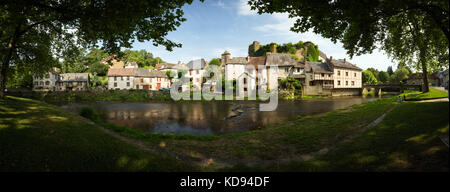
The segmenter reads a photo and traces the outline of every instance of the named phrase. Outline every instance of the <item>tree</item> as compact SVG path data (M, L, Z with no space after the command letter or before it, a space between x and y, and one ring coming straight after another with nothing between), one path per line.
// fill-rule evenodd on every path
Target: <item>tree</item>
M377 83L377 79L374 76L371 71L365 70L362 73L362 83L365 84L375 84Z
M384 1L380 0L364 1L355 0L341 1L280 0L249 0L249 5L260 14L265 13L288 13L290 18L298 18L291 29L295 32L306 32L310 30L332 40L334 42L340 40L350 57L372 52L376 48L384 49L393 59L400 60L416 58L418 63L417 68L422 68L424 75L423 83L427 85L427 62L432 58L439 61L440 66L448 64L449 24L449 0L425 0L421 1L409 0L400 0ZM429 89L425 87L425 92Z
M380 71L379 73L379 77L378 80L382 83L386 83L388 82L390 77L388 73L384 71Z
M391 77L390 80L391 83L401 83L405 80L408 79L409 73L409 72L406 68L402 67L403 68L398 68Z
M389 66L387 69L387 73L388 73L390 77L394 72L392 68L392 66Z
M119 52L121 47L130 47L135 40L141 42L151 40L154 45L164 45L169 52L175 47L181 47L181 45L165 38L169 32L174 30L184 21L182 7L186 3L191 4L192 0L153 1L139 0L108 1L104 0L72 0L60 1L44 0L38 1L16 0L1 0L0 5L0 54L1 61L0 78L0 97L5 97L4 90L10 65L20 68L32 68L35 73L42 74L58 63L52 56L60 57L74 55L80 47L101 45L107 52Z
M213 65L220 66L221 64L219 59L218 58L214 58L210 60L209 65Z
M368 71L372 72L372 73L377 80L378 82L379 78L379 73L380 73L377 69L373 68L367 68Z

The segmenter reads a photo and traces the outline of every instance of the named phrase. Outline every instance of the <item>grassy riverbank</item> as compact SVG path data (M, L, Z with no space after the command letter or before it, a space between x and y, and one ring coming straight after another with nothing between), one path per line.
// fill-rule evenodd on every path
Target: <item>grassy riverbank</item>
M258 171L262 170L267 171L448 171L448 150L438 137L448 133L449 124L448 113L448 102L434 103L401 103L377 126L366 131L362 131L366 126L395 105L396 97L386 98L349 107L314 116L300 116L293 120L265 127L260 130L251 131L243 133L214 136L172 135L147 133L99 121L93 112L86 108L83 113L104 127L127 137L144 142L148 146L189 158L206 160L212 166L200 168L185 164L170 157L141 150L105 133L95 126L85 123L80 118L54 106L38 101L14 97L10 97L6 100L0 100L0 171L199 171ZM221 164L226 164L232 167L222 168Z
M407 90L402 94L399 96L406 96L406 99L410 101L415 101L432 99L439 98L444 98L448 97L448 92L446 91L442 91L434 88L430 88L430 91L426 93L424 93L417 91L411 90Z
M174 135L146 133L124 127L106 123L99 123L102 125L125 136L143 141L152 146L171 151L194 158L210 159L222 162L232 162L236 165L257 163L262 162L269 162L269 165L281 159L294 159L301 155L315 152L323 148L332 146L341 141L347 139L378 117L394 105L395 98L386 98L375 101L353 106L346 108L315 116L300 116L294 120L278 124L265 127L261 130L251 131L243 133L212 136Z
M146 152L106 134L95 126L83 122L80 118L54 106L38 101L14 97L9 97L5 100L0 100L0 171L195 171L196 169L172 158L163 155Z
M345 143L324 155L306 162L295 162L277 167L272 166L270 169L281 171L291 171L295 170L306 171L408 171L449 171L448 163L449 157L448 147L441 141L440 136L448 135L449 129L449 102L436 102L434 103L403 103L398 106L391 112L387 116L379 125L365 132L358 137L349 142Z

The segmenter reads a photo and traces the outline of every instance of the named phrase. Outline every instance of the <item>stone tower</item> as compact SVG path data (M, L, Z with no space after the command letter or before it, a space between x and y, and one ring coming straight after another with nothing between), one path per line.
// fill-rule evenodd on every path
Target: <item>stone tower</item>
M250 56L254 56L254 53L260 49L260 43L258 41L254 41L249 47L248 54Z
M223 66L227 63L229 62L230 58L230 53L227 51L225 51L221 56L221 66Z

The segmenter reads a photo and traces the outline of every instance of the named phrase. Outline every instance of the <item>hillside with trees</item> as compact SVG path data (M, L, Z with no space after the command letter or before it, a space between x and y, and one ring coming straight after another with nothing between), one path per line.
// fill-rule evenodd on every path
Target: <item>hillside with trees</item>
M319 61L319 57L320 53L318 46L311 42L306 42L300 41L297 43L287 43L278 45L277 43L272 43L264 45L260 45L258 41L253 42L253 44L249 45L249 56L255 56L253 57L264 56L267 52L274 53L286 53L291 55L294 59L299 60L306 58L307 61L315 62Z

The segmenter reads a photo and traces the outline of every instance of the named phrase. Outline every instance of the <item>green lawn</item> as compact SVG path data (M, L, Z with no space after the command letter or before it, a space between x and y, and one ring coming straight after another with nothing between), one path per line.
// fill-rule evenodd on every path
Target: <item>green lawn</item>
M401 93L402 98L405 94L407 100L421 100L437 98L441 98L448 97L448 92L439 90L438 89L430 88L430 91L426 93L418 92L420 91L406 90L402 95Z
M326 154L310 161L297 163L292 163L279 167L272 167L272 169L280 171L290 171L294 170L309 171L444 171L448 172L449 150L440 139L439 136L446 134L448 135L449 127L449 102L437 102L435 103L404 103L399 105L390 113L386 117L379 125L365 132L350 142L345 143Z
M9 97L5 100L0 100L0 172L3 171L195 171L197 169L166 156L150 153L139 149L125 143L105 133L99 129L80 120L78 116L70 114L54 106L33 100L14 97Z

